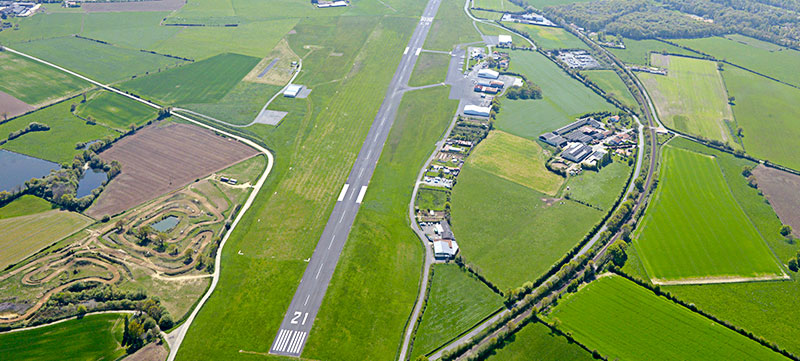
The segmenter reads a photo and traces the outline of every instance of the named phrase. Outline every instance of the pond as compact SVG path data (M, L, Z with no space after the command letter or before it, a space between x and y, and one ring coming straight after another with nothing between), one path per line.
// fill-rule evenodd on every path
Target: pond
M81 150L85 150L89 148L92 144L99 142L99 140L92 140L83 144L85 145L79 149Z
M103 182L107 180L107 175L103 170L90 169L85 170L83 175L79 181L76 198L80 198L91 194L92 191L102 185Z
M0 149L0 191L13 191L19 189L24 186L25 181L35 178L40 178L46 176L52 170L60 169L60 165L56 163L37 158L5 150Z
M157 231L162 232L166 232L170 230L176 226L179 222L179 218L173 215L166 217L159 221L152 224L151 227Z

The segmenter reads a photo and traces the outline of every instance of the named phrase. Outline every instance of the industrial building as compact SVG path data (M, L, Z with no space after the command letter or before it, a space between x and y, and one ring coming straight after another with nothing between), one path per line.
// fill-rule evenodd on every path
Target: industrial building
M464 114L467 115L479 116L488 117L490 114L491 109L488 107L483 107L475 105L466 105L464 109Z
M546 133L539 136L539 139L549 145L557 147L561 147L565 146L568 142L567 140L559 135L555 134L551 132L552 133Z
M489 69L482 69L478 71L478 77L481 78L489 79L493 79L495 80L499 78L499 73L496 71Z
M298 96L303 87L302 85L291 84L286 87L286 88L283 93L284 97L294 98Z
M438 239L433 242L434 254L435 258L440 259L449 259L454 258L458 251L458 246L455 240L445 239Z
M587 145L580 143L569 143L562 153L561 152L561 157L572 162L579 163L587 157L593 153L592 148Z

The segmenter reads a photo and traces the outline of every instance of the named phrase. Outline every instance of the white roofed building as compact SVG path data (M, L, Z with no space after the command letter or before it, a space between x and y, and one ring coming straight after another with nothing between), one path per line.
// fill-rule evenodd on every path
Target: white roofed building
M458 251L458 246L455 240L443 239L438 239L433 242L434 254L435 258L444 259L449 259L454 258Z
M303 86L301 85L289 84L286 88L283 93L284 97L288 97L292 98L297 97L297 96L302 89Z
M509 35L499 35L498 38L498 42L500 46L509 46L509 48L512 44L512 37Z
M496 71L489 69L482 69L478 71L478 78L494 79L498 79L500 74Z
M464 114L467 115L479 116L488 117L490 114L491 109L488 107L483 107L475 105L466 105L464 109Z

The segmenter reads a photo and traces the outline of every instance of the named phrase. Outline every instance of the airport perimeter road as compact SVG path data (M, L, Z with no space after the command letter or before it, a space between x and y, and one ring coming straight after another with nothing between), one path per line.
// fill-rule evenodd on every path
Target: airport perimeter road
M339 191L338 199L281 324L270 348L272 354L299 357L302 352L316 317L361 203L364 197L384 144L388 136L402 98L403 89L406 85L411 74L433 20L440 4L440 0L430 0L427 5L412 35L408 45L403 52L401 60L390 84L383 102L369 131L346 182Z

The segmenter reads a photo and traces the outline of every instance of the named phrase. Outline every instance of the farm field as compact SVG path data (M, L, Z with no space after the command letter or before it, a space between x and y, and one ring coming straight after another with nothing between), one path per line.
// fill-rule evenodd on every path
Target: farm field
M471 21L463 11L464 1L447 0L442 2L435 17L424 45L424 49L430 50L451 51L456 44L470 43L482 40L479 33L474 28Z
M0 260L0 270L21 260L50 244L55 242L71 234L92 223L91 219L77 213L57 210L48 211L15 217L0 219L0 227L3 231L0 235L0 246L3 250Z
M796 120L796 114L800 114L800 89L783 84L734 67L728 66L722 74L730 96L736 97L733 113L739 126L743 128L743 136L742 141L746 152L755 157L773 162L796 170L800 168L800 153L793 140L800 136L800 124Z
M781 360L783 356L739 334L651 292L619 276L607 276L598 279L561 301L546 317L550 320L559 320L564 331L571 332L574 338L591 349L596 349L604 356L610 359L738 359Z
M421 86L445 82L446 77L450 60L450 56L445 54L422 52L419 57L408 83L409 86Z
M800 193L796 191L800 188L800 176L762 165L758 165L753 171L758 184L758 189L762 191L765 197L783 223L792 226L794 235L797 236L800 231Z
M89 84L79 79L55 70L49 67L9 52L0 52L0 90L30 105L35 105L48 102L71 93L75 93L87 88Z
M657 40L649 39L644 40L624 39L625 49L612 48L608 48L615 56L625 63L643 65L650 65L651 55L652 52L667 52L672 54L689 55L699 56L691 51L669 44Z
M579 243L592 226L602 218L603 212L572 201L556 199L474 167L469 157L460 174L451 196L451 227L459 244L461 254L465 261L479 267L484 276L503 290L534 280L562 257L564 253Z
M679 148L668 146L663 151L659 186L644 218L637 230L636 244L639 255L651 281L660 284L679 282L726 282L753 279L774 279L785 277L784 272L753 223L733 196L714 157Z
M482 19L495 20L499 20L501 19L503 14L495 12L489 11L470 9L470 11L474 17Z
M486 138L476 148L467 160L473 167L491 174L551 196L555 196L564 181L564 178L546 169L545 165L547 158L543 150L536 142L501 131L491 131Z
M27 41L69 36L80 32L80 25L83 14L77 13L45 13L40 16L33 16L25 18L18 18L11 19L11 23L20 25L19 30L0 32L0 41L16 50L21 50L16 48L16 44Z
M503 300L501 296L495 293L479 280L471 276L454 264L433 265L430 291L424 314L415 335L411 357L412 361L418 356L431 352L470 328L503 306Z
M169 104L179 105L194 103L208 103L216 101L224 97L260 60L256 58L237 54L222 54L205 60L155 74L145 77L141 77L122 84L122 88L135 92L144 97L152 97Z
M528 2L528 4L538 9L541 9L547 6L554 6L573 3L590 1L588 0L576 0L578 1L572 0L532 0Z
M233 165L216 173L219 175L237 179L239 184L248 183L254 184L258 178L265 170L267 163L266 157L263 155L259 155Z
M728 95L720 73L715 62L690 58L652 54L651 64L668 69L668 76L639 72L638 77L642 81L655 105L661 119L667 127L686 133L720 141L735 147L739 147L726 123L734 120L731 107L728 103Z
M423 209L438 211L444 211L448 197L447 192L436 188L426 188L420 187L417 194L416 206Z
M533 41L540 47L547 50L556 49L589 49L589 47L578 38L562 28L517 23L509 22L505 22L506 26L524 33L528 34Z
M151 50L160 43L172 37L181 32L181 28L160 25L161 20L170 13L163 11L137 12L91 12L90 6L104 5L108 6L113 4L87 4L81 6L89 12L82 17L82 27L81 36L108 42L116 46L137 50L142 49ZM148 1L148 4L153 5L156 1ZM126 5L121 3L118 5Z
M612 70L587 70L580 73L593 82L609 95L615 98L623 104L635 111L639 111L639 106L630 91L616 73Z
M0 219L12 218L27 215L35 214L47 211L53 208L49 202L41 198L31 195L25 195L4 206L0 207Z
M274 94L283 88L279 86L242 81L238 83L220 99L210 103L194 103L181 105L183 107L198 112L202 114L234 124L241 125L245 125L251 123L256 117L264 105ZM270 105L270 109L273 109L284 100L279 97ZM299 111L305 110L305 103L295 102L295 105L301 105L303 109Z
M555 64L542 55L535 52L523 51L511 51L511 71L524 74L542 89L543 99L533 100L502 100L502 111L498 113L495 125L497 129L519 136L534 140L541 134L552 130L574 121L576 117L588 112L605 111L617 111L614 106L579 82L571 78Z
M156 119L158 113L154 108L120 95L105 91L99 91L87 97L88 99L86 103L78 104L75 114L87 120L89 116L96 122L121 131L128 131L130 125L141 126L150 121Z
M4 120L24 114L35 109L34 107L4 92L0 91L0 117Z
M13 361L20 360L64 360L69 359L84 360L88 359L101 360L113 360L125 355L125 351L120 345L123 329L123 317L117 314L102 314L100 315L89 315L81 319L70 320L59 324L31 330L4 334L0 334L0 348L3 352L5 360Z
M628 165L627 161L619 158L615 158L612 163L604 167L598 172L584 170L579 176L572 176L567 180L568 192L571 199L580 201L604 210L609 210L620 196L622 190L625 186L630 174L632 171L632 167ZM618 190L618 192L608 190Z
M193 125L169 123L156 123L130 136L122 139L100 154L101 159L107 161L118 160L122 166L122 172L108 184L92 206L86 210L86 214L98 218L106 214L113 215L119 213L164 193L182 187L196 179L258 154L256 150L236 141L219 136L208 130Z
M512 336L512 341L504 344L501 348L497 349L494 355L488 357L487 360L492 361L526 361L531 359L533 354L538 361L561 361L565 360L586 361L593 360L592 355L577 345L567 340L564 336L560 336L556 334L548 327L541 322L532 321Z
M521 7L515 4L508 0L473 0L472 7L485 9L489 9L501 11L516 12L523 10Z

